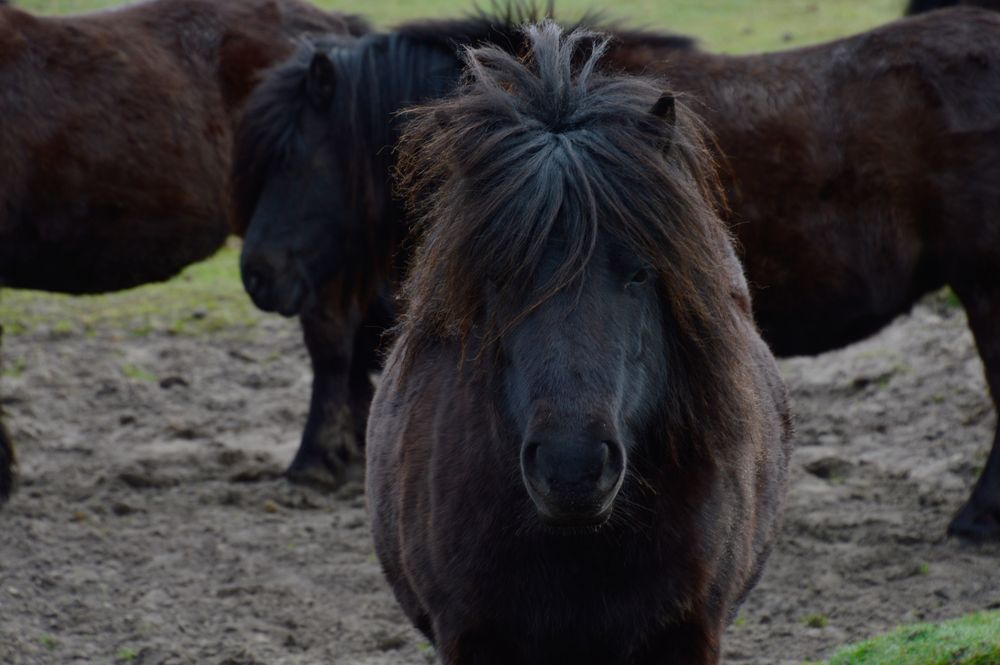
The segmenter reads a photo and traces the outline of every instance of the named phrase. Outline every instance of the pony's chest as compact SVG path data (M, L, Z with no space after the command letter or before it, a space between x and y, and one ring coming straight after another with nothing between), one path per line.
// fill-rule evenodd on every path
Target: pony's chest
M477 624L520 652L518 663L568 662L613 665L634 662L630 646L644 644L663 627L665 622L678 615L685 594L686 580L694 578L657 561L650 552L618 550L607 543L588 544L585 538L576 545L561 544L554 547L494 548L491 561L480 555L467 559L479 564L453 569L453 606L469 608L468 622Z

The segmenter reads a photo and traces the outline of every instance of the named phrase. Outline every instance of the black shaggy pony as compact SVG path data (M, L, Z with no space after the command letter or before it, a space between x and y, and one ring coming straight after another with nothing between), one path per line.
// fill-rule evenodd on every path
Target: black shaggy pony
M457 21L432 20L408 24L393 32L368 35L356 41L339 38L304 46L294 58L272 72L251 97L236 142L234 176L238 225L246 233L240 265L245 288L259 308L302 317L315 372L309 416L299 449L289 469L290 478L336 480L343 475L348 460L361 454L372 388L368 375L380 366L377 346L382 332L393 323L391 297L406 261L407 214L391 193L390 178L399 131L398 113L407 106L446 95L458 82L462 65L455 51L458 45L497 44L515 54L525 47L520 25L541 18L530 3L510 3L500 14L480 14ZM616 45L641 49L687 49L694 45L691 39L660 33L619 30Z
M421 218L418 247L404 288L407 308L373 403L368 432L368 495L377 552L398 600L447 665L654 665L707 665L719 662L721 632L757 579L777 530L785 489L790 437L784 391L773 358L754 327L747 287L724 225L714 210L716 178L693 116L649 80L601 75L596 69L607 44L582 31L565 36L555 24L527 28L529 51L523 59L491 46L467 51L467 83L450 99L416 110L402 143L401 179Z

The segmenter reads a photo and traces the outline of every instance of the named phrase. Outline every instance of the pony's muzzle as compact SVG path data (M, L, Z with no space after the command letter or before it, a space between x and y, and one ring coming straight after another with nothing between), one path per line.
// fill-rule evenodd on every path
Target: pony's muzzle
M591 526L603 523L611 514L614 500L623 481L625 469L625 451L620 442L614 440L559 436L554 434L542 436L535 432L522 446L521 455L522 475L530 497L535 505L540 519L547 525L559 527Z
M286 274L290 272L287 266L287 261L258 252L249 252L245 249L241 258L241 272L244 288L256 306L264 311L280 313L285 316L292 316L298 314L304 300L305 290L302 283L297 277L291 278Z

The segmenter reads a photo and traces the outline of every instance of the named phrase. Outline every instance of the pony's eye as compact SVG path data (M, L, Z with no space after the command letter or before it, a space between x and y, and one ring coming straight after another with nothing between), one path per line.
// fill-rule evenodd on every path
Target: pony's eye
M626 285L626 288L628 288L640 285L648 281L650 277L650 270L646 266L635 271Z

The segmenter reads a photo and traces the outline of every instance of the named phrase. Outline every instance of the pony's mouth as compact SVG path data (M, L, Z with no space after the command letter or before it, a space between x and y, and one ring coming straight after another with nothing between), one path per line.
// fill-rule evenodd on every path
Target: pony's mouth
M613 511L613 506L609 506L594 514L574 514L570 515L564 514L557 516L538 510L538 516L545 532L557 535L580 535L596 533L608 523Z

